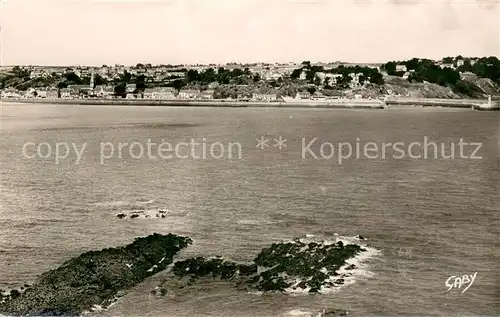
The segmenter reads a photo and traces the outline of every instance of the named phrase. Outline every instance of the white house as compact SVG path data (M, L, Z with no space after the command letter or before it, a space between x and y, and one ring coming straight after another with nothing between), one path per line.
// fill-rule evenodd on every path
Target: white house
M204 99L214 99L214 95L215 91L214 89L208 89L204 91L203 91L201 96L203 100Z
M6 89L1 92L1 98L21 98L21 92L16 89L10 87Z
M297 92L296 96L294 97L297 99L309 99L311 98L311 94L308 92Z
M36 91L36 97L39 98L47 98L47 89L45 88L37 88Z
M198 99L200 96L200 92L201 91L197 90L184 89L179 92L178 97L180 99Z
M254 93L252 97L253 100L258 101L264 101L269 102L276 101L277 99L277 95L272 93Z
M114 87L112 86L100 85L95 87L93 92L94 96L95 96L99 98L103 98L108 99L113 97L114 93Z
M145 89L143 97L146 99L165 100L171 100L176 98L175 95L176 91L174 88L170 87L158 87L154 88L147 88Z
M59 98L59 89L55 87L48 87L47 90L47 95L46 97L50 99L55 99Z
M396 64L396 71L399 72L406 72L407 70L407 69L406 65L402 64L398 64L397 66Z

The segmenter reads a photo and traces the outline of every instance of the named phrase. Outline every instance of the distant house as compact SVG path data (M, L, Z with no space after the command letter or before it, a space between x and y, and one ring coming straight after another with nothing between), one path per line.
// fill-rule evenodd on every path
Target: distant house
M317 91L318 92L316 92L312 95L312 99L315 100L321 100L326 99L326 96L321 93Z
M176 91L174 88L170 87L157 87L159 88L155 88L152 94L152 99L168 100L175 99L176 97Z
M184 89L180 91L178 96L180 100L181 99L196 99L200 97L200 91L198 90L194 90Z
M47 88L47 91L46 98L51 99L58 99L59 97L59 89L55 87L49 87L51 88Z
M465 60L461 59L458 59L456 63L457 63L457 67L463 66L465 64Z
M133 93L136 89L136 87L137 89L136 84L127 84L126 87L126 93Z
M396 64L396 72L406 72L407 70L407 69L406 65L402 64L398 64L397 66Z
M78 98L79 96L79 90L74 88L62 88L60 91L60 98L65 99L71 99Z
M155 88L146 88L143 94L143 98L146 99L167 100L175 99L175 94L176 90L174 88L170 87L157 87Z
M333 86L335 86L336 85L338 80L339 80L344 76L341 74L331 74L328 79L328 85Z
M294 97L297 99L309 99L311 98L311 94L308 92L297 92L296 96Z
M214 95L215 91L216 90L210 89L203 91L201 96L203 100L204 99L214 99Z
M442 69L447 68L449 68L454 69L455 67L453 63L443 63L439 65Z
M35 91L37 91L33 88L29 88L24 94L24 98L34 98L35 96Z
M133 93L127 93L126 95L126 99L136 99L136 95Z
M21 98L21 92L16 89L9 87L1 92L1 98Z
M36 92L36 97L39 98L47 98L47 89L45 88L37 88L35 92Z
M363 77L363 73L352 73L350 75L352 79L350 83L350 86L351 88L359 86L361 84L360 79L362 75ZM402 66L404 66L403 64Z
M274 93L254 93L252 97L253 100L258 101L272 102L277 100L277 95Z
M147 88L144 90L143 97L145 99L153 99L153 93L155 90L155 88Z
M248 101L252 98L252 94L250 93L241 93L237 95L237 100L244 101Z
M112 98L114 95L114 88L113 86L99 85L100 86L96 86L93 91L93 95L98 98L102 98L107 99Z

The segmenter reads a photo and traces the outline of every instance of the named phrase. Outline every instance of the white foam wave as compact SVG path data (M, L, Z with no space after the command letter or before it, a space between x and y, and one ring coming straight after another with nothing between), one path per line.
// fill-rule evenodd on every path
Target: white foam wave
M294 309L284 314L283 317L321 317L322 314L320 313L314 313L309 311L305 311L298 309Z

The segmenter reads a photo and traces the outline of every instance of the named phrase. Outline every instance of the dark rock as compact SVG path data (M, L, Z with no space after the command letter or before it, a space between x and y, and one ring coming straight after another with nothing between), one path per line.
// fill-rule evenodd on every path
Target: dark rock
M351 270L356 269L356 266L353 264L349 265L347 268L346 266L346 270Z
M330 276L339 276L338 269L346 264L346 260L355 256L363 250L357 245L345 245L341 242L334 244L325 244L313 242L306 244L297 239L292 242L273 244L259 253L252 264L239 264L218 258L208 260L201 257L193 258L175 263L173 270L174 275L180 278L190 276L193 281L199 278L209 276L226 280L236 279L238 284L246 283L248 287L262 291L283 291L287 288L292 287L297 279L301 282L295 288L309 289L309 293L316 293L323 287L328 287L332 284L328 281ZM344 280L340 279L335 284L343 284ZM351 265L351 269L356 267ZM258 267L262 268L259 272Z
M322 316L323 317L331 317L342 316L346 316L348 315L348 311L344 310L334 310L330 311L325 311Z
M121 219L122 219L126 217L126 214L121 213L116 216Z
M360 235L355 236L360 240L366 240L366 238Z
M336 284L343 285L345 281L343 281L345 280L341 278L337 280L334 282Z
M166 235L154 234L144 238L137 238L132 244L122 247L104 249L100 251L91 251L69 260L56 269L42 274L31 287L21 294L11 292L11 298L0 305L0 312L12 315L63 316L76 316L96 305L105 306L113 302L116 296L120 291L128 289L155 273L148 271L155 264L158 268L155 272L165 269L173 261L173 257L182 249L192 243L191 239L170 234Z
M132 219L139 218L139 215L138 214L134 214L129 217Z

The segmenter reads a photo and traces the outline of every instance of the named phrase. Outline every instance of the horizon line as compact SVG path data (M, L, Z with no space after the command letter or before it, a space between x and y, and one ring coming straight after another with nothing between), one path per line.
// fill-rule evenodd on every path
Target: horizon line
M245 62L240 61L220 62L198 63L186 63L178 64L162 63L156 64L148 62L138 62L134 64L108 63L103 63L99 65L83 64L50 65L34 64L14 64L4 65L0 64L0 67L8 67L21 66L25 67L29 66L38 67L73 67L77 66L92 67L101 67L106 66L108 67L117 65L124 66L135 66L138 64L156 66L164 65L165 66L169 65L174 66L208 66L211 64L220 65L241 64L239 65L258 64L294 64L299 65L304 62L308 61L312 64L384 64L388 62L404 62L415 58L420 59L426 59L434 61L439 61L446 57L450 57L455 58L459 56L465 58L481 58L498 57L493 55L487 56L465 56L460 54L456 56L445 56L439 59L437 59L426 57L412 57L408 59L396 60L388 60L384 62L366 62L344 61L321 61L304 60L300 62L288 61L287 62L281 61L267 62L269 61L249 62L251 61Z

